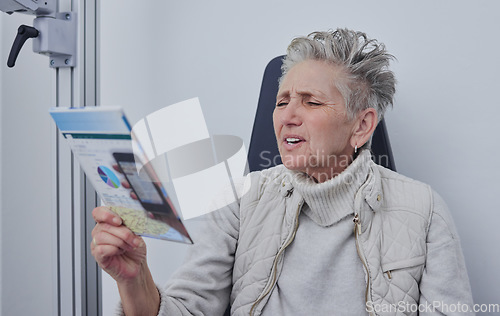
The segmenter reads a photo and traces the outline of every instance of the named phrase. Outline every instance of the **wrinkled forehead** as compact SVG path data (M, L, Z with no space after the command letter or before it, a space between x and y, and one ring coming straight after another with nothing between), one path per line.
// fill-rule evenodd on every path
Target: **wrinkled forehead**
M306 95L315 93L332 94L337 94L338 90L338 87L343 85L346 79L346 71L344 67L322 60L306 60L295 65L288 70L281 79L278 91L277 98L289 96L293 93Z

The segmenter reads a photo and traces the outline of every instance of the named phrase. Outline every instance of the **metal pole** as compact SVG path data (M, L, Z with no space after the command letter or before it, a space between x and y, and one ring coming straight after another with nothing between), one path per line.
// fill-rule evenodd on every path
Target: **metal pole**
M102 315L101 289L100 270L90 253L91 232L95 224L91 215L91 211L98 203L95 191L87 180L78 163L74 160L70 150L58 132L54 135L53 147L55 152L53 169L55 173L54 193L55 203L53 218L55 228L54 235L56 246L54 271L58 281L54 285L57 315ZM94 106L99 104L98 29L99 20L97 0L59 0L58 12L69 11L77 13L78 23L77 66L73 68L59 68L55 69L54 81L55 85L55 106Z

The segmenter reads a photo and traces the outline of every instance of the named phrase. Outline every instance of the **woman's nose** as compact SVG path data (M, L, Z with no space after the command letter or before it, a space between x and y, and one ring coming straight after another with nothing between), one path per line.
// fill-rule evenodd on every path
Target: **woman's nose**
M284 108L279 111L281 115L281 123L284 125L294 125L299 126L302 124L301 115L301 106L300 102L296 98L292 98L289 102Z

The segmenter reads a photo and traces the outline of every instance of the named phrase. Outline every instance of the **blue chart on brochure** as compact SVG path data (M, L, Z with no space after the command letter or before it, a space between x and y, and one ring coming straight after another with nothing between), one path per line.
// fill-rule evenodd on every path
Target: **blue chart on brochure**
M76 158L104 204L121 217L125 225L138 235L185 243L193 243L174 205L142 149L141 145L131 131L131 127L121 107L108 107L99 107L69 108L58 107L50 110L51 115ZM122 183L129 183L132 188L125 188ZM131 198L131 189L137 198Z

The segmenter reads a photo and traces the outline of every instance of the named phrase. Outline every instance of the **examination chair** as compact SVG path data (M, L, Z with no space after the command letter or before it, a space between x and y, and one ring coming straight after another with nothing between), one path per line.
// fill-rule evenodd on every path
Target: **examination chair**
M274 110L278 88L278 80L281 75L281 68L283 56L278 56L269 62L264 72L262 84L249 148L248 161L250 171L257 171L281 164L281 161L274 132L272 115ZM372 141L372 158L376 163L392 170L396 171L393 157L386 126L383 119L378 125L374 133ZM223 316L230 316L230 308L229 306Z

